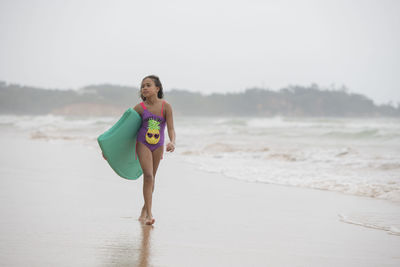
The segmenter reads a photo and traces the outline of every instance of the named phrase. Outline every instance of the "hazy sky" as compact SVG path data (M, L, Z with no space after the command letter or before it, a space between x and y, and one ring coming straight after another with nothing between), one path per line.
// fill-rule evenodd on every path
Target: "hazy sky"
M350 92L363 93L378 103L400 102L400 1L378 0L286 1L248 0L244 1L226 0L179 1L171 0L158 1L76 0L0 0L0 80L49 88L77 88L90 84L109 83L138 86L144 75L155 74L159 76L166 90L177 88L206 93L215 92L238 92L254 86L276 90L291 84L308 85L316 83L323 87L347 85Z

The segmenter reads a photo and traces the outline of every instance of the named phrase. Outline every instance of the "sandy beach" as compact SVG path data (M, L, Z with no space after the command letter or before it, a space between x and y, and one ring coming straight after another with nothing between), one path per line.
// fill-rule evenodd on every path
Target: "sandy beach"
M398 213L398 206L388 201L348 195L336 192L240 181L219 174L200 171L190 164L178 160L174 154L165 153L157 173L153 204L153 213L156 220L154 227L144 226L137 220L143 203L142 190L142 179L135 181L124 180L116 175L102 158L99 149L87 147L73 142L67 143L48 142L44 140L31 140L24 135L2 129L0 166L0 266L364 266L400 266L400 236L385 231L343 222L340 214L368 213L373 212Z

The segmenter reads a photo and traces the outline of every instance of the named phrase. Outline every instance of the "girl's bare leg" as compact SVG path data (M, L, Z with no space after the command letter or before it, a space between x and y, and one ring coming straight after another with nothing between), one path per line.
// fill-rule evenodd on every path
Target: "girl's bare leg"
M138 143L138 152L139 160L141 164L143 171L143 187L144 205L142 209L141 214L139 218L141 221L145 220L146 224L153 224L154 222L152 215L151 209L152 205L152 194L154 191L155 179L155 175L161 159L163 151L163 146L159 147L155 151L151 152L144 144Z
M140 163L143 171L143 194L145 205L145 210L148 216L152 217L151 211L152 201L152 193L154 180L153 177L153 159L151 151L143 144L139 142L138 143L137 148L137 152L139 160ZM142 219L143 211L141 217L138 219Z

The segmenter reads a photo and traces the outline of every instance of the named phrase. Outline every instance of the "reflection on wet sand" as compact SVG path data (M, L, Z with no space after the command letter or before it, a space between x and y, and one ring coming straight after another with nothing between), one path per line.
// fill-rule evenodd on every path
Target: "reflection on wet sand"
M153 226L145 225L141 224L142 234L141 244L139 257L138 262L139 263L138 266L143 267L144 267L148 266L150 257L150 234L153 228Z
M154 226L145 225L142 223L138 222L138 225L132 229L127 230L128 232L119 237L118 240L110 242L109 244L103 247L103 255L106 259L105 266L134 266L145 267L150 266L151 256L151 243L150 239L151 235L151 232L154 228Z

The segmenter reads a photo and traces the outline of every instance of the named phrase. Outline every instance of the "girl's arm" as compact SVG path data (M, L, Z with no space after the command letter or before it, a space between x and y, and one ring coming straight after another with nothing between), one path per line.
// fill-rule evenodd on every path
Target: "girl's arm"
M170 143L167 144L167 151L173 151L175 147L176 136L174 128L173 119L173 114L172 107L169 103L165 102L165 113L167 126L168 134L170 139Z

